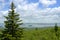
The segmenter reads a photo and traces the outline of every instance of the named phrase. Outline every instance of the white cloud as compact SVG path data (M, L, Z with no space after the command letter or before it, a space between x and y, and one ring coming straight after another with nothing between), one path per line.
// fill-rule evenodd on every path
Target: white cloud
M3 12L4 8L7 8L5 6L7 6L7 7L10 5L11 2L6 2L6 0L0 0L0 10L2 10ZM9 1L9 0L8 0ZM8 6L7 6L8 5Z
M0 2L0 11L4 6L4 0L0 0L1 4Z
M49 7L47 6L55 4L58 2L55 0L40 0L38 1L43 4L43 6Z
M24 22L29 23L31 22L31 23L55 23L56 21L58 24L60 21L59 21L60 19L59 19L60 7L56 7L56 8L45 8L45 9L40 9L38 8L39 2L36 3L30 3L30 4L27 4L27 1L26 0L21 2L25 4L20 4L19 2L17 6L16 9L18 13L20 13L20 14ZM50 2L49 0L44 0L46 2L42 5L49 6L50 5L56 4L56 0L51 0ZM42 2L43 0L41 0ZM25 3L24 2L25 2ZM58 11L57 10L58 10Z
M20 0L16 1L18 0L13 0L13 1L15 5L18 6L20 3L20 5L24 5L27 4L27 0ZM11 1L12 1L12 0L9 0Z
M55 7L57 8L48 8L44 9L40 10L42 9L38 10L39 9L33 10L25 10L21 11L20 9L20 12L19 12L23 18L22 18L24 22L28 22L26 23L30 22L35 23L60 23L60 7ZM58 10L58 11L57 12L57 10ZM22 12L24 13L21 13ZM30 20L30 21L29 22L29 20Z
M23 5L19 5L18 4L17 9L23 10L21 9L26 10L36 10L38 6L38 3L32 3L30 4L26 4L22 6Z
M60 23L60 18L59 18L60 17L60 7L55 7L55 8L45 8L45 9L40 9L38 8L39 2L36 3L29 3L29 4L27 4L27 0L18 0L18 1L17 0L13 0L16 5L16 9L15 10L16 10L16 12L18 12L21 15L21 19L23 19L23 22L25 22L25 23L54 23L57 22L57 23ZM53 4L56 4L56 0L52 0L50 1L50 0L44 0L44 1L43 0L40 0L40 1L43 5L45 5L45 6L53 5ZM8 11L2 11L3 15L6 15L6 13L8 13ZM44 1L46 1L44 2ZM1 12L0 13L1 13Z
M3 23L4 21L4 14L2 14L6 11L0 11L0 23Z

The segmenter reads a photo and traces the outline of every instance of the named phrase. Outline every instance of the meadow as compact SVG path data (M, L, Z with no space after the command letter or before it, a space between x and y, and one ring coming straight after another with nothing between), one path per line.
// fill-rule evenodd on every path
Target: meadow
M58 39L55 34L54 27L46 27L44 28L24 28L22 40L58 40ZM58 31L59 37L60 35L60 28L59 26ZM0 29L0 35L2 30L3 29ZM60 36L59 39L60 40Z
M58 40L58 39L55 34L54 28L52 27L50 28L49 26L48 28L32 28L32 29L27 29L26 28L24 29L24 35L23 37L22 40ZM59 32L60 28L59 27L58 34L60 34L60 31ZM60 37L59 40L60 40ZM60 36L60 35L59 36Z

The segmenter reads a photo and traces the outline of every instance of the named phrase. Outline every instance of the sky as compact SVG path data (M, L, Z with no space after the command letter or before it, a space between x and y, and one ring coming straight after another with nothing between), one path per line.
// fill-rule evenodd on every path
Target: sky
M10 6L12 1L14 2L15 6L16 6L15 11L20 14L20 17L23 21L23 23L60 23L60 0L4 0L0 0L0 23L3 23L5 19L5 18L3 17L8 15L8 11L10 11Z

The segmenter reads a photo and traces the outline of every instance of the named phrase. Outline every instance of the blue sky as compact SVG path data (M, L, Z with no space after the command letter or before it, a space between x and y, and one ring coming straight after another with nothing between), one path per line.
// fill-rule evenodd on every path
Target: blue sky
M16 1L18 0L13 0L13 1L15 5L16 6L15 11L20 14L20 16L23 21L23 23L60 23L60 0L20 0ZM10 7L12 0L0 0L0 23L3 23L5 19L6 18L2 17L7 15L9 10L10 10Z

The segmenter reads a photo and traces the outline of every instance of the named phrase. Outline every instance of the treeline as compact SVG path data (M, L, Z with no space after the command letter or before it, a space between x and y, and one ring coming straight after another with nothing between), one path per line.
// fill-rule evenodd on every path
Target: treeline
M5 25L4 27L5 27L3 31L2 29L0 36L0 40L22 40L23 36L24 38L23 32L24 34L23 30L24 32L23 28L19 28L21 27L19 26L23 24L21 19L20 18L19 14L14 12L16 11L14 10L15 8L13 1L11 4L11 9L8 14L7 16L3 16L7 19L4 21ZM54 31L55 34L58 40L59 40L59 35L58 28L57 24L55 24ZM31 39L33 38L29 39L29 40L33 40ZM37 27L36 30L38 30ZM34 36L36 35L34 34L33 34ZM43 40L45 40L44 38ZM37 33L37 32L36 31L36 33ZM38 35L39 35L39 34L38 33ZM52 35L51 34L51 36L52 36ZM26 36L25 35L25 37L26 37Z

